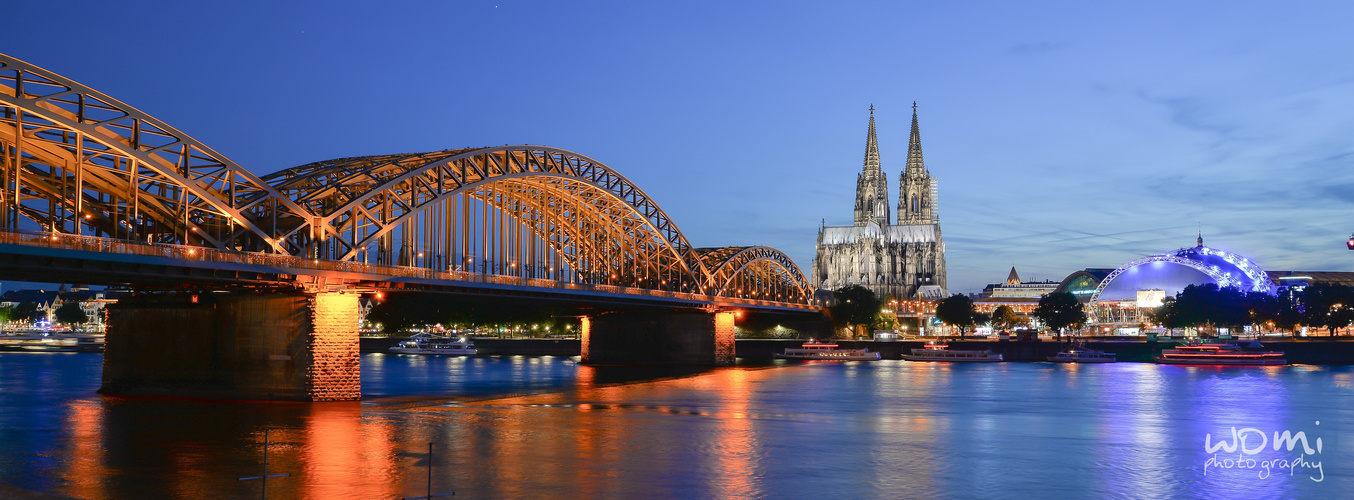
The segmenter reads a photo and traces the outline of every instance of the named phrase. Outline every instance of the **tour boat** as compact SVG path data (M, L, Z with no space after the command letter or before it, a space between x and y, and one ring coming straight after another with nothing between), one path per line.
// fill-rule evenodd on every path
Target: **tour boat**
M401 354L441 355L475 355L477 351L472 342L465 339L456 340L427 333L418 333L399 343L396 346L389 348L389 352Z
M772 357L786 359L825 360L858 361L873 361L881 359L879 352L872 352L865 349L839 349L838 344L817 342L812 339L797 348L788 348L782 353L775 353Z
M1112 363L1117 361L1116 354L1103 351L1090 349L1084 346L1075 346L1075 345L1053 356L1046 357L1048 361L1053 362L1076 363Z
M15 335L0 335L0 351L70 352L102 352L104 348L104 338L103 334L87 333L69 333L32 332Z
M1239 342L1221 343L1192 343L1171 349L1164 349L1155 359L1156 363L1187 365L1217 365L1262 366L1283 365L1287 364L1283 352L1263 350L1263 346L1257 340L1246 343Z
M929 343L925 347L911 349L911 354L903 354L902 358L909 361L970 362L998 362L1003 361L1003 355L993 353L990 349L982 350L949 350L947 344Z

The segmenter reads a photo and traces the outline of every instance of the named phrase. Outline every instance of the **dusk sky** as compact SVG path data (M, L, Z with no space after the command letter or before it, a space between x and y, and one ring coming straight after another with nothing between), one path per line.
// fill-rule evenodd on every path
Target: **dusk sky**
M1192 244L1200 229L1208 245L1246 255L1267 270L1354 271L1354 254L1343 245L1354 226L1354 2L527 2L509 1L401 2L229 2L207 7L197 2L60 2L6 1L0 51L74 79L165 121L260 175L328 158L511 144L542 144L587 155L620 171L658 201L695 246L767 245L781 249L809 273L819 224L851 224L856 175L862 168L869 106L875 105L881 155L893 205L905 160L912 101L918 104L925 162L940 185L939 205L951 293L969 293L1003 279L1014 264L1023 278L1059 280L1078 268L1107 267Z

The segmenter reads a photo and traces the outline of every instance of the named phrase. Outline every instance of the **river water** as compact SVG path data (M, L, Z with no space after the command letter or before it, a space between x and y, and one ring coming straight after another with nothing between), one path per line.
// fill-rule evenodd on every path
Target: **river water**
M269 474L290 474L267 481L267 498L385 499L426 495L431 441L432 494L455 493L455 498L1340 498L1354 489L1354 368L1307 366L1256 368L1181 367L1136 363L1079 366L1044 363L949 364L896 361L787 363L702 370L582 366L569 357L427 357L363 354L363 401L359 403L238 403L190 400L108 397L96 395L102 359L98 354L0 353L0 483L83 498L259 498L262 482L237 478L261 475L266 428ZM1313 452L1274 444L1284 432L1302 433Z

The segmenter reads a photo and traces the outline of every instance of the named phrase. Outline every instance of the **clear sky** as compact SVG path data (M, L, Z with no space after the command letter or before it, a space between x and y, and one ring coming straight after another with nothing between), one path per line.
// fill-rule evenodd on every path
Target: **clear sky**
M1003 279L1014 264L1025 278L1060 280L1077 268L1117 266L1131 259L1191 245L1201 229L1208 245L1249 256L1266 270L1354 270L1354 254L1342 245L1354 223L1354 2L1137 1L1133 2L647 2L478 1L394 2L72 2L6 1L0 51L65 75L162 119L259 174L330 158L509 144L540 144L572 150L615 167L657 200L695 246L769 245L788 253L808 274L820 221L849 225L864 152L868 107L875 105L882 162L896 204L898 174L904 166L912 101L918 102L926 164L940 183L939 203L951 292L973 292Z

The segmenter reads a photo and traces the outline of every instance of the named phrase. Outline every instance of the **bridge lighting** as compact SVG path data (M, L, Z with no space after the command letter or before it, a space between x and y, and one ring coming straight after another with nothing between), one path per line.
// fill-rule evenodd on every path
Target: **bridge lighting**
M85 214L84 217L87 220L92 219L92 214ZM1354 239L1351 240L1354 241Z
M1352 234L1350 238L1346 241L1348 250L1354 250L1354 234Z

